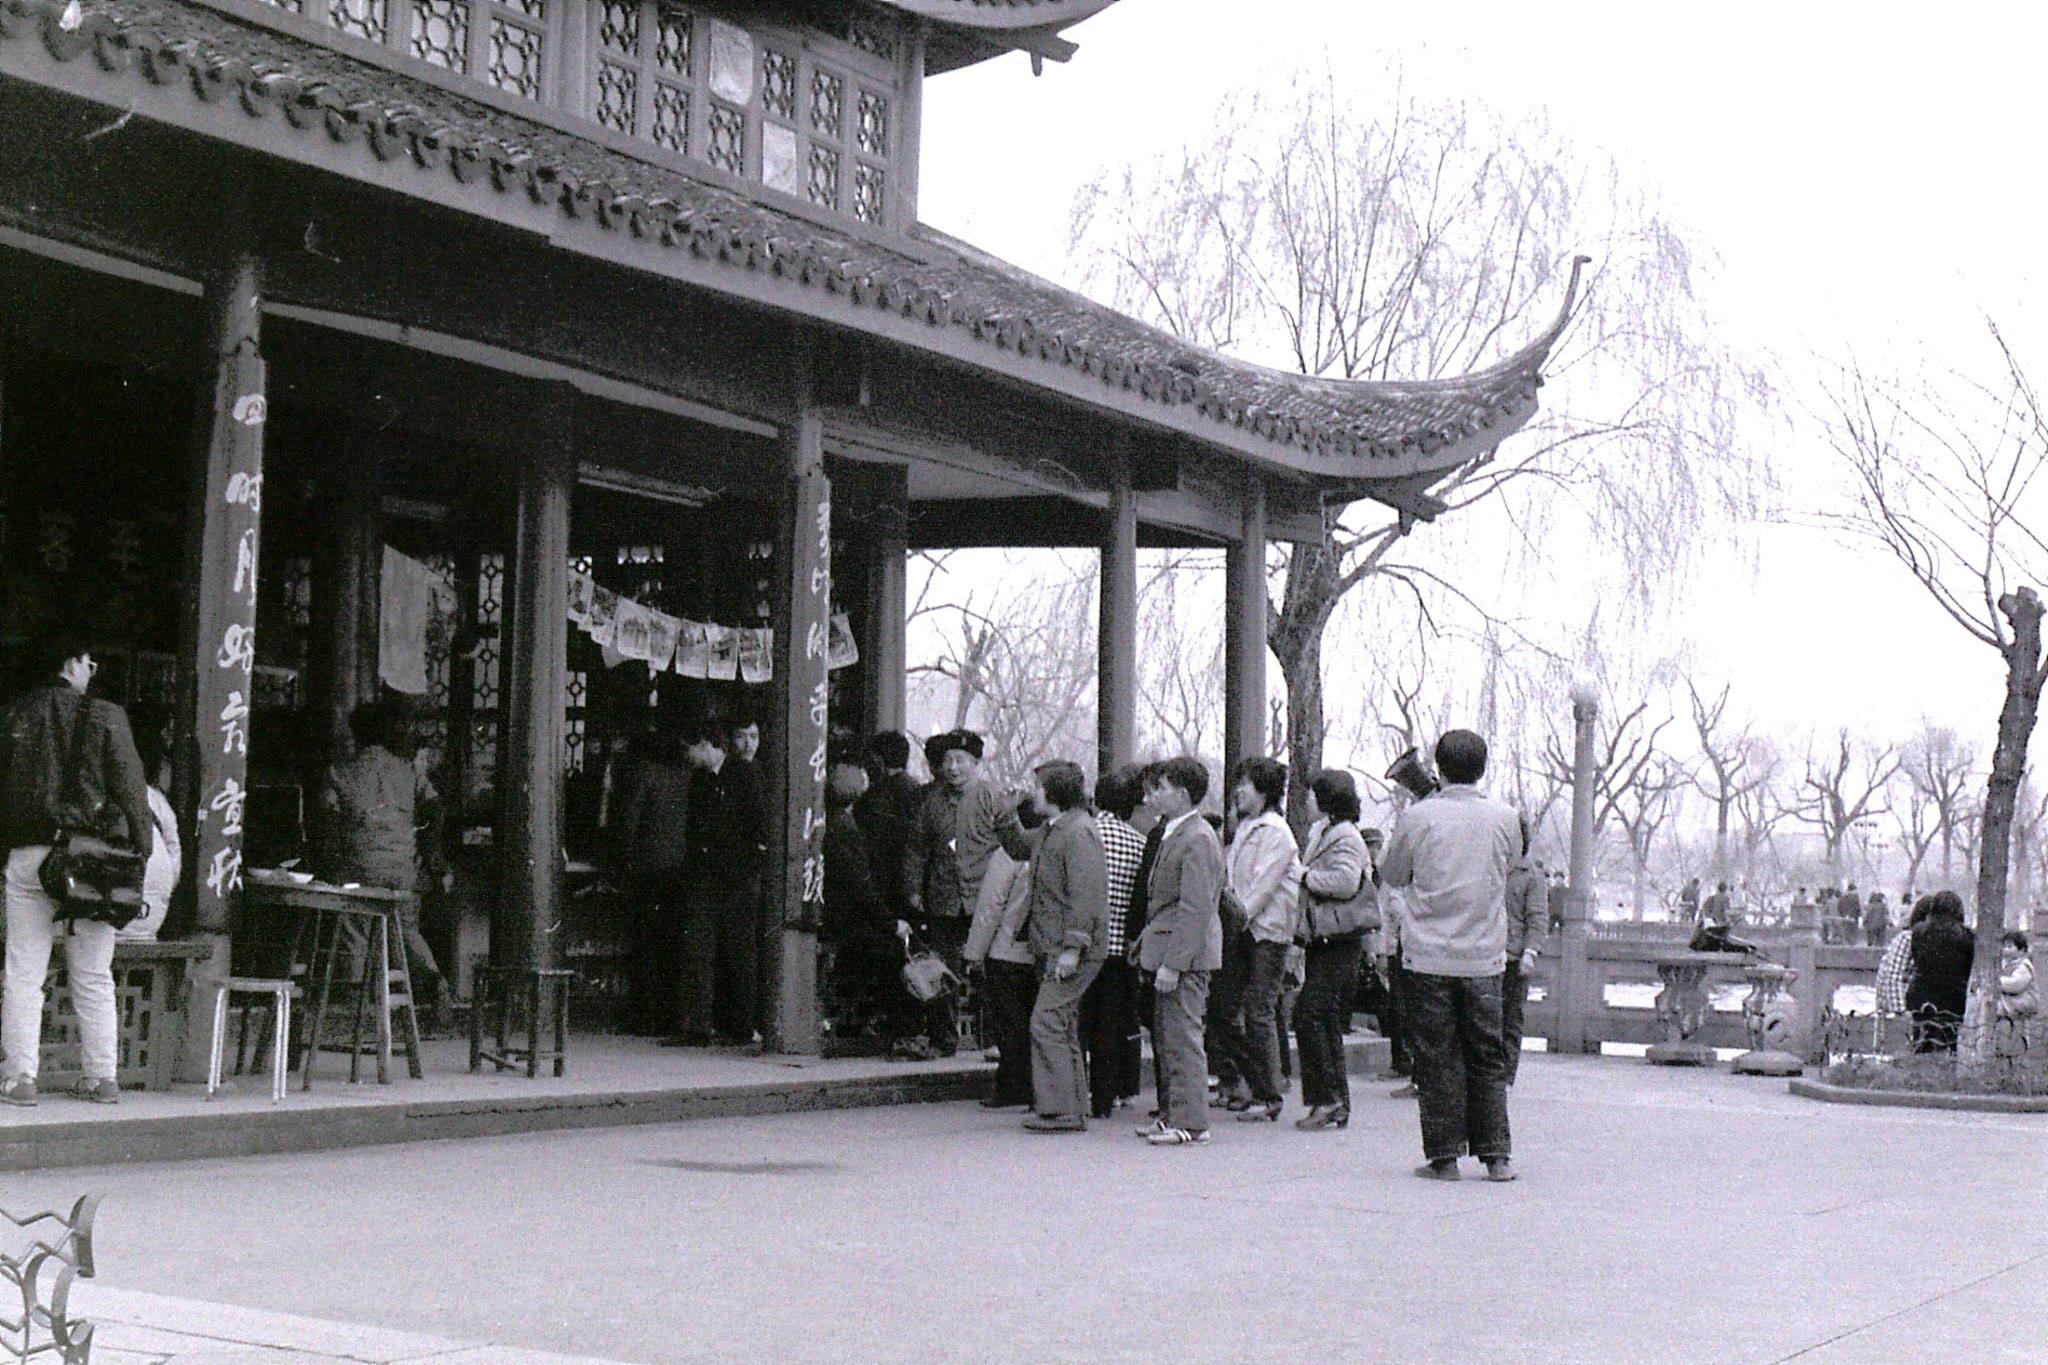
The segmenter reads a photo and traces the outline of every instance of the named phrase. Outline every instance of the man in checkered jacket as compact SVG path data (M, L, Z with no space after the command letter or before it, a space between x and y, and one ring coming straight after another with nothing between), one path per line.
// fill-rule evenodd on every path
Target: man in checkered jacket
M1142 767L1129 765L1099 779L1096 795L1097 823L1105 858L1109 908L1107 942L1109 956L1082 1004L1082 1036L1088 1059L1092 1111L1095 1118L1108 1118L1118 1103L1135 1097L1141 1090L1141 1058L1138 975L1126 952L1136 933L1131 921L1133 889L1145 842L1130 822L1143 797Z

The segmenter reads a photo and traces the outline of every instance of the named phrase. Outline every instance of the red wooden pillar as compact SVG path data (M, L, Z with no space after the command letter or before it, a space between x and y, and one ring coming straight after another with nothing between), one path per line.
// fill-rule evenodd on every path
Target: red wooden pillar
M1127 443L1121 440L1113 460L1108 525L1101 554L1098 620L1098 770L1105 774L1134 759L1136 740L1137 507Z
M558 967L556 937L563 918L563 709L567 678L567 604L570 516L576 473L575 391L563 385L550 393L529 446L518 454L514 539L506 652L506 725L498 770L503 809L500 841L502 880L492 926L491 961L497 967Z
M1268 605L1265 568L1266 548L1266 514L1263 482L1249 476L1244 484L1240 538L1226 552L1225 720L1224 779L1241 759L1267 751L1266 636Z
M781 437L786 471L778 537L781 577L774 596L774 707L767 773L775 787L768 906L780 919L780 933L771 937L775 960L768 975L774 993L766 1013L768 1047L784 1053L817 1053L820 1045L816 934L823 900L823 835L829 695L826 658L831 607L831 494L823 463L822 422L812 398L808 349L799 349L794 370L795 401Z
M188 578L197 588L188 621L187 661L179 690L185 702L177 723L183 781L178 786L190 820L188 875L193 878L194 937L213 946L212 959L196 965L193 1020L181 1071L189 1077L211 1043L211 991L207 983L230 974L230 924L242 883L243 818L248 784L248 736L252 704L264 431L267 413L265 366L259 351L263 260L250 253L233 255L207 283L209 365L212 391L196 430Z

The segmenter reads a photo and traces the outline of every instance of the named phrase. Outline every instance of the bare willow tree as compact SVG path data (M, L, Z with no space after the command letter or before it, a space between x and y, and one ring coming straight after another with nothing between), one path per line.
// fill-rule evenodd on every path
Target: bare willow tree
M1332 80L1227 103L1211 133L1171 162L1104 175L1076 198L1071 241L1093 289L1188 341L1324 377L1433 380L1497 362L1538 331L1561 298L1575 252L1595 259L1580 308L1552 355L1545 409L1523 436L1449 474L1431 492L1454 512L1492 501L1514 505L1506 522L1531 556L1541 554L1555 494L1568 501L1575 528L1631 566L1631 586L1648 600L1664 573L1683 559L1695 528L1718 507L1753 508L1768 486L1739 435L1747 416L1769 396L1761 378L1714 338L1694 289L1695 253L1683 234L1601 159L1582 155L1541 125L1510 125L1482 107L1397 95L1375 115L1339 94ZM1394 554L1413 521L1370 503L1326 510L1320 539L1275 548L1268 637L1286 683L1290 761L1301 778L1322 764L1324 633L1339 602L1368 577L1393 576L1420 594L1455 594L1451 571L1422 554Z
M1851 502L1834 524L1880 544L1968 635L1999 654L2006 680L1982 807L1977 870L1977 938L1971 1023L1979 1040L1990 1037L2000 939L2005 923L2014 813L2045 680L2042 637L2043 602L2036 588L2048 567L2047 523L2035 483L2048 463L2048 426L2034 385L1994 323L1986 322L1995 357L1989 378L1958 372L1915 379L1879 377L1849 364L1829 395L1831 439L1850 477Z
M1923 721L1920 731L1903 745L1901 771L1908 785L1908 802L1925 808L1933 842L1938 842L1941 853L1941 876L1946 883L1951 875L1953 855L1965 842L1963 832L1976 780L1976 749L1951 728Z
M1839 730L1834 752L1808 756L1803 776L1792 796L1791 817L1812 826L1822 837L1830 876L1842 876L1842 851L1851 833L1865 820L1888 812L1887 790L1899 769L1898 751L1894 745L1853 738L1846 728Z
M1692 784L1712 806L1715 814L1715 845L1712 880L1726 881L1730 834L1742 801L1768 784L1774 774L1752 725L1738 723L1729 714L1730 688L1726 685L1710 700L1702 695L1693 679L1685 680L1692 722L1701 757L1701 767L1691 775Z

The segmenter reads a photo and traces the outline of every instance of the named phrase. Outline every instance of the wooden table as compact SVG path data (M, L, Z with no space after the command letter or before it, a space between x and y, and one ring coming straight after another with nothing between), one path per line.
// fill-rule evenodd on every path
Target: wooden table
M395 910L411 894L393 889L302 880L275 869L251 869L244 874L245 903L253 917L264 912L282 912L293 916L283 940L289 945L290 972L302 970L300 944L309 945L303 961L308 1009L304 1088L309 1088L319 1032L324 1020L331 969L317 983L313 978L313 961L318 953L322 917L360 917L369 933L363 971L358 983L357 1031L351 1041L350 1081L357 1081L361 1044L360 1025L363 1002L375 1001L377 1081L388 1084L392 1043L389 998L390 932Z

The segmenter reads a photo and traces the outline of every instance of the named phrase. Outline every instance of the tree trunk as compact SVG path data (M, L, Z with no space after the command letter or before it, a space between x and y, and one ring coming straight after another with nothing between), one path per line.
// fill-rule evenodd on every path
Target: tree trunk
M1282 603L1268 641L1280 669L1287 693L1288 721L1287 747L1291 769L1287 805L1288 820L1299 831L1305 827L1306 786L1321 767L1325 734L1322 669L1323 635L1339 596L1340 558L1332 537L1333 520L1326 516L1324 540L1316 546L1297 542L1289 548Z
M1722 881L1730 880L1727 869L1727 855L1731 801L1724 792L1722 799L1717 804L1717 818L1713 874L1712 880L1717 884Z
M2013 818L2031 736L2037 721L2043 678L2041 663L2043 603L2031 588L2022 588L1999 598L1998 607L2011 626L2011 639L2002 650L2008 666L2006 698L2001 709L1981 825L1977 894L1976 948L1970 996L1970 1023L1979 1060L1989 1058L1998 992L1998 963L2004 930Z

